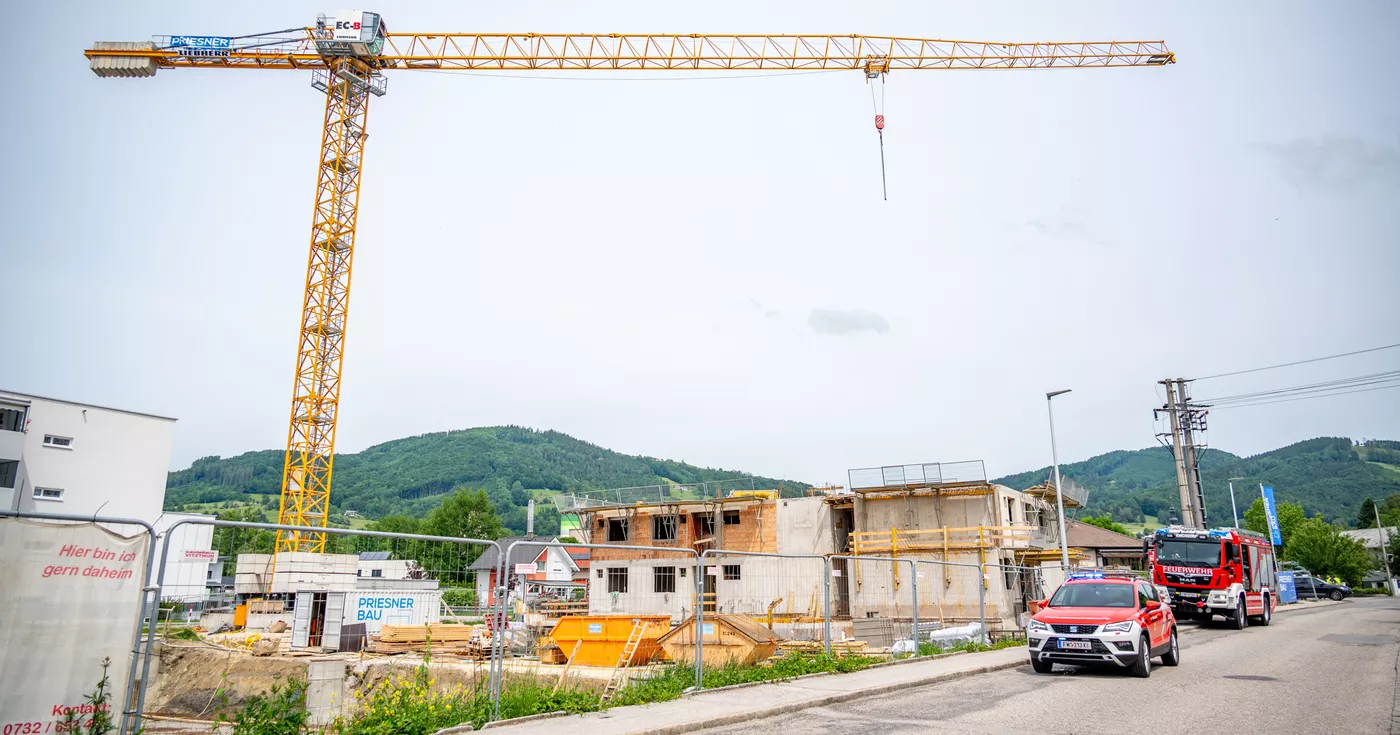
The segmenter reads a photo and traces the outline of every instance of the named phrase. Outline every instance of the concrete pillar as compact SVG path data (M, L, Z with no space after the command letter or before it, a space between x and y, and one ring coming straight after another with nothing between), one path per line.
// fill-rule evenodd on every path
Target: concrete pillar
M308 665L307 711L309 715L308 724L315 725L330 725L341 713L345 697L344 684L346 673L346 661L328 658L317 658L310 661Z

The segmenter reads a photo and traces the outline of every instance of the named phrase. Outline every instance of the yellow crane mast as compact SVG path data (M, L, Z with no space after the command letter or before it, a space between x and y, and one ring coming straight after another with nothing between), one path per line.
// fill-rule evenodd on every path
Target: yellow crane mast
M84 54L99 77L153 77L161 68L310 70L314 87L325 95L323 130L278 522L308 530L278 533L276 550L324 552L330 493L369 100L386 92L385 72L402 70L561 71L789 71L843 69L862 71L870 80L895 70L993 70L1164 66L1176 60L1163 41L1118 41L1063 43L1001 43L858 35L437 33L389 33L378 13L345 11L319 16L315 26L247 36L159 36L144 42L99 42Z

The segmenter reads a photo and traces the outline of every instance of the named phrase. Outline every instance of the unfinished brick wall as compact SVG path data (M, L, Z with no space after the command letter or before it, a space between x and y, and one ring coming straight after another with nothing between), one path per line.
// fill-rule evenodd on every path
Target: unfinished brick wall
M701 551L713 548L734 551L777 552L777 510L775 501L769 500L723 502L709 507L702 503L680 503L669 506L654 505L627 509L607 509L594 512L591 522L592 543L671 547L681 550L693 549ZM592 560L600 561L639 559L672 558L668 553L647 550L631 551L615 549L593 549ZM653 518L678 512L676 540L659 540L655 538ZM622 519L629 519L627 541L609 541L608 522ZM713 517L714 544L700 544L702 525L697 516ZM724 522L725 513L738 513L738 523L731 525Z

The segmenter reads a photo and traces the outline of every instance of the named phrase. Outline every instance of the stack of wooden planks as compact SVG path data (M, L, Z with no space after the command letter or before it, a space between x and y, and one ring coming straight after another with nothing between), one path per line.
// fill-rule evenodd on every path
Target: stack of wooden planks
M786 640L779 643L778 648L780 654L812 654L824 652L826 647L822 641L798 641ZM868 645L865 641L847 640L849 641L836 641L831 644L831 652L835 656L861 655L867 653Z
M468 658L488 658L491 654L491 636L484 626L475 626L444 624L406 625L386 625L378 636L371 635L367 650L374 653L392 654L425 652L431 650L432 654L453 655Z

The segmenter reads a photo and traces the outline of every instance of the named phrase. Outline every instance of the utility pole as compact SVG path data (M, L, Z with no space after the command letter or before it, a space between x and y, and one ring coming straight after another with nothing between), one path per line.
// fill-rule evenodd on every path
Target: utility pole
M1168 415L1171 428L1172 444L1178 487L1181 520L1184 525L1195 526L1195 517L1185 461L1175 386L1175 381L1168 379L1158 382L1166 387L1167 404L1163 409Z
M1234 526L1237 530L1239 527L1239 520L1233 488L1233 480L1238 479L1246 479L1243 477L1233 477L1226 480L1228 481L1231 500L1232 513L1234 521Z
M1195 430L1205 428L1204 413L1196 410L1190 406L1186 379L1176 379L1176 388L1178 396L1177 406L1180 416L1179 421L1183 435L1184 459L1189 489L1193 497L1196 527L1204 529L1208 527L1208 516L1200 480Z
M1390 570L1388 549L1385 539L1385 533L1379 513L1379 504L1374 504L1373 509L1376 513L1378 536L1380 543L1381 556L1384 561L1386 573L1386 587L1388 592L1394 594L1393 583Z
M1053 408L1052 399L1056 396L1072 392L1067 389L1046 393L1052 448L1052 456L1056 497L1062 564L1062 573L1067 576L1069 572L1069 563L1067 551L1067 539L1064 515L1063 493L1056 446L1053 419Z

